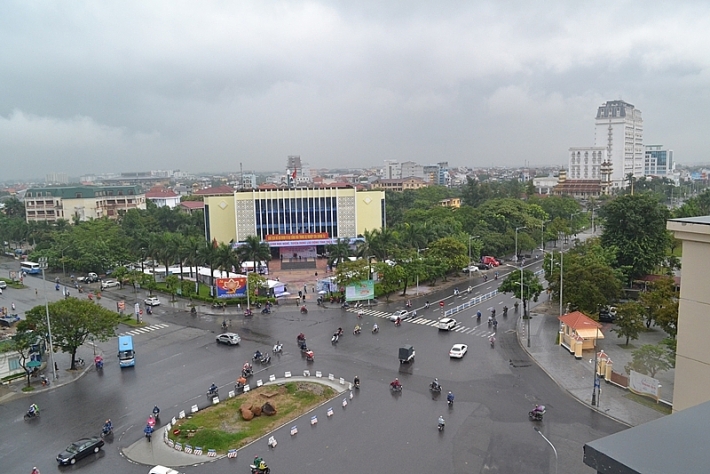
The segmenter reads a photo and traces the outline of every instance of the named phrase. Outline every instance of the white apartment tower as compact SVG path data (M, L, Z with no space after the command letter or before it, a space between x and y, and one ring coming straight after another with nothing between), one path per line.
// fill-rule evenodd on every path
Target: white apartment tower
M612 167L611 179L613 188L624 187L627 174L632 174L636 177L644 176L644 169L645 149L643 143L643 123L640 111L630 104L620 100L606 102L598 108L595 124L595 147L604 147L606 151L605 161L610 163Z

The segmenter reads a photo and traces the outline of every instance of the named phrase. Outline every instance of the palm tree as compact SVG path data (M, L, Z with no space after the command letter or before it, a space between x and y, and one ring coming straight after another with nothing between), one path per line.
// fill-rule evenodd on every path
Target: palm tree
M246 237L242 245L238 247L237 251L240 257L243 262L254 262L255 270L256 271L258 265L264 260L267 264L268 269L268 262L271 258L270 246L266 242L262 242L258 236L254 235L251 235Z
M198 254L198 259L206 266L210 267L210 285L214 287L214 271L217 265L217 253L216 251L217 243L215 239L213 242L205 242L200 248Z
M239 257L230 244L221 243L216 249L216 264L218 269L222 272L229 272L240 267L240 261Z
M348 240L338 238L336 243L326 246L329 256L328 261L328 265L332 266L343 261L351 256L351 249Z

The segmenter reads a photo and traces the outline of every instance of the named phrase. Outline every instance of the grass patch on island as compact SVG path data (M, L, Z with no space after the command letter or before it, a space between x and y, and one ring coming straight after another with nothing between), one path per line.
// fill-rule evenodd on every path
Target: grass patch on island
M230 449L237 449L277 428L282 425L297 418L317 406L335 397L338 393L332 388L318 383L306 382L289 382L282 385L266 385L233 398L222 401L217 405L208 407L177 422L170 430L169 436L172 441L201 447L205 450L214 449L219 453L223 453ZM247 421L242 418L241 407L262 406L267 402L274 406L276 413L270 416L263 414Z
M664 414L669 415L672 413L672 408L667 405L663 403L656 403L656 401L648 397L643 396L630 392L623 396L626 398L632 400L642 405L646 406Z

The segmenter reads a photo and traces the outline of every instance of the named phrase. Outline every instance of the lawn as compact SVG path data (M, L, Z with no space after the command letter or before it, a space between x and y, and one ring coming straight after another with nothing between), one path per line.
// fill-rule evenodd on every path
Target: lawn
M209 449L214 449L219 453L224 453L230 449L237 449L282 425L297 418L317 406L335 397L338 393L333 389L322 384L307 382L291 382L281 385L266 385L236 397L222 401L217 405L209 407L178 421L171 429L169 436L173 441ZM241 416L240 407L261 406L268 401L278 410L273 416L255 416L252 420L246 421Z

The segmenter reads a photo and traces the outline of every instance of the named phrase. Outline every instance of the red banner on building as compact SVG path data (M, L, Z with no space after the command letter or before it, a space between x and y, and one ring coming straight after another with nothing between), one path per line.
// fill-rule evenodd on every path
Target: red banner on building
M325 239L329 238L328 233L326 232L318 232L316 233L288 234L271 234L266 236L265 239L267 242L286 241L315 240L316 239Z

